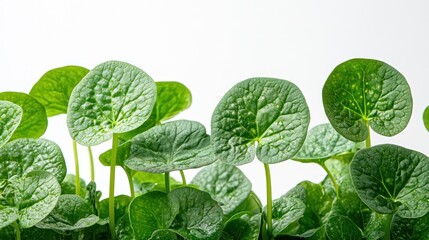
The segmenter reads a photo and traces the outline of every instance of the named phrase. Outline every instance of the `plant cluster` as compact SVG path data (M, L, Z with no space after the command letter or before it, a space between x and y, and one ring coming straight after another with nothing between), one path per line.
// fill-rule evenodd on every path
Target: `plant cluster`
M407 126L412 113L412 98L410 88L402 74L386 63L370 59L352 59L337 66L328 77L322 92L324 108L330 123L320 124L308 131L310 119L309 110L304 97L298 87L289 81L271 78L251 78L237 84L228 91L216 106L212 116L210 137L202 123L186 120L167 121L191 105L191 94L187 87L177 82L154 82L148 74L133 65L117 61L105 62L90 70L77 66L66 66L49 71L34 85L29 94L17 92L0 92L0 239L80 239L84 240L107 239L271 240L280 239L429 239L429 158L423 154L403 147L390 144L371 146L370 131L386 136L397 135ZM303 181L277 199L272 199L271 188L270 165L290 159L304 163L316 163L326 171L327 177L320 183ZM67 174L64 157L58 145L41 137L47 128L47 118L60 114L67 114L67 124L73 143L76 175ZM98 157L103 165L110 167L110 186L108 198L102 200L95 182L91 147L110 140L113 145ZM263 163L266 177L267 204L263 204L252 190L251 182L237 166L251 162L256 158ZM88 146L92 180L87 184L80 178L77 144ZM130 195L115 195L114 183L117 166L123 169L128 177ZM188 184L185 175L185 169L203 168ZM178 181L169 176L172 171L180 171L182 179ZM429 108L424 112L424 123L429 130Z

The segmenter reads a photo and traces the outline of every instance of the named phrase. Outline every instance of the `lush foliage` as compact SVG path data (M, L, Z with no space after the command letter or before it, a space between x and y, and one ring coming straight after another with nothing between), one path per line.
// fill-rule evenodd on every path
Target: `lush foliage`
M104 62L91 70L77 66L67 66L48 71L33 87L29 94L16 92L0 92L0 239L142 239L237 240L310 239L429 239L429 158L422 153L391 144L371 146L371 130L386 137L400 133L407 126L413 107L410 87L401 73L384 62L370 59L352 59L337 66L327 78L322 93L324 108L330 123L323 123L309 130L310 113L304 97L298 87L289 81L271 78L253 78L245 80L232 87L219 102L212 115L210 137L202 123L188 120L167 121L191 106L192 97L187 87L177 82L154 82L148 74L133 65L117 61ZM320 183L305 181L288 190L279 199L272 199L270 165L287 160L319 164L326 172L326 178ZM73 142L76 171L73 175L67 172L63 154L54 142L41 138L47 127L47 117L67 113L67 125ZM102 199L95 182L91 147L111 139L112 146L99 156L100 163L110 168L110 188L108 198ZM262 203L253 191L251 182L237 166L251 162L256 158L262 162L266 176L267 203ZM87 184L80 178L77 144L88 146L91 162L92 179ZM130 195L115 195L115 172L117 167L122 168L128 176ZM188 184L184 172L192 168L202 168ZM423 113L423 122L429 131L429 106ZM172 171L179 171L182 177L179 181L170 177Z

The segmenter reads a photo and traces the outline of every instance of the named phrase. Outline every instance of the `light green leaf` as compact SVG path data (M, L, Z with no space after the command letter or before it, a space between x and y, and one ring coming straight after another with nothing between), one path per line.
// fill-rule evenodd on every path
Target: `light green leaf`
M425 108L423 115L423 119L424 125L427 131L428 130L429 132L429 106Z
M385 144L361 150L355 155L350 165L350 171L353 184L359 196L366 205L374 211L384 214L390 214L397 213L400 217L409 218L416 218L425 215L429 210L429 203L427 200L429 197L429 158L421 153L395 145Z
M294 156L304 142L306 135L310 118L306 102L300 90L291 82L284 80L269 78L252 78L239 83L226 93L213 112L211 123L213 148L218 159L233 165L239 165L251 162L255 155L255 147L257 158L264 163L276 163L289 159Z
M129 216L128 212L126 213L116 221L115 231L116 235L116 239L125 240L135 240L134 235L133 229L131 227Z
M22 228L30 228L46 217L54 208L61 193L61 188L55 176L48 172L44 171L33 171L28 173L25 177L14 177L10 179L8 184L3 193L6 197L6 199L12 200L11 205L19 209L19 223Z
M16 92L2 92L0 95L0 100L3 100L11 102L21 107L22 111L22 116L21 121L10 139L11 140L22 138L38 138L42 136L45 132L47 127L48 122L45 110L42 104L32 97L24 93Z
M402 74L388 64L377 60L367 59L351 59L337 66L329 76L323 88L323 102L326 114L333 127L343 136L350 140L358 142L367 139L368 133L366 122L368 122L372 129L379 134L386 136L392 136L402 131L407 125L410 119L412 110L412 98L410 88L406 80Z
M229 214L225 215L225 219L229 219L234 216L238 214L242 214L243 212L252 215L254 215L262 212L262 204L260 200L257 196L253 191L251 191L245 200L236 208L231 212Z
M65 231L75 231L89 227L97 223L99 219L98 216L94 215L90 207L85 202L82 198L76 195L69 194L65 194L60 196L57 203L55 207L49 215L36 225L39 228L46 229L50 229L62 232Z
M361 240L362 238L362 234L359 228L347 217L339 215L335 215L331 217L330 217L326 225L326 234L330 240L335 240L339 239L344 240Z
M201 167L209 164L215 161L211 148L210 142L210 138L203 125L197 122L183 120L164 123L165 124L152 128L134 137L132 141L130 157L125 161L125 165L131 169L137 171L143 171L157 173L170 172L176 170L181 170Z
M262 214L260 213L252 216L248 214L242 215L241 217L228 222L222 232L221 240L258 240L259 234L260 234L261 222Z
M63 155L58 145L51 141L44 139L18 139L7 144L2 148L0 150L0 179L7 179L13 176L22 176L31 171L38 170L44 170L53 174L60 183L63 180L66 174L66 167Z
M73 139L80 144L90 146L99 144L108 140L112 137L113 133L122 133L135 129L145 122L150 115L156 99L156 86L152 79L145 72L138 68L127 63L116 61L108 61L97 66L88 73L77 85L74 89L70 97L68 108L67 119L69 131Z
M19 218L18 209L13 207L4 206L0 205L0 229L1 229L9 225L14 222Z
M150 191L165 191L165 175L161 173L136 172L134 172L132 178L133 184L134 182L134 187L135 191L142 194L146 193ZM172 177L170 175L170 188L173 189L180 187L182 184Z
M217 201L222 208L224 215L228 214L235 210L238 206L246 200L251 191L252 185L248 178L243 174L239 168L218 161L202 169L192 180L191 184L195 184L201 190L209 193L214 200Z
M114 207L115 215L115 222L119 221L119 219L125 215L126 215L128 207L132 199L131 197L124 195L117 195L119 196L115 196L115 201ZM108 211L109 205L108 198L106 198L101 201L99 205L99 215L100 219L104 220L108 220L109 216L109 209Z
M63 114L67 113L67 108L70 96L74 88L90 70L79 66L63 66L65 67L56 68L49 71L44 74L32 88L30 92L30 95L39 101L45 108L48 117L54 116L59 114Z
M420 218L402 218L397 215L394 215L391 225L391 233L392 239L399 240L429 240L429 214L427 214Z
M296 198L284 197L279 198L273 201L273 207L272 222L273 226L272 232L273 236L277 236L282 235L282 232L290 225L297 221L303 217L306 209L306 205L300 199Z
M72 174L67 174L64 179L60 184L61 188L61 193L62 195L67 194L75 194L76 192L76 176ZM81 178L80 181L80 197L84 198L85 197L87 192L85 180Z
M157 230L154 232L149 240L176 240L178 239L176 234L173 232L169 230L163 229L159 229L161 230Z
M7 143L12 136L14 132L20 124L22 116L22 111L21 107L11 102L5 101L0 101L0 147Z
M124 161L130 156L131 142L127 141L118 146L117 151L116 162L116 166L119 166L125 169L127 167L124 165ZM101 163L105 166L110 166L111 163L112 149L110 149L100 154L99 159Z
M366 225L364 231L365 238L368 240L373 240L384 239L381 237L385 236L385 233L386 229L391 229L391 217L390 219L388 215L381 214L374 212L372 212L369 221ZM387 237L383 238L387 240Z

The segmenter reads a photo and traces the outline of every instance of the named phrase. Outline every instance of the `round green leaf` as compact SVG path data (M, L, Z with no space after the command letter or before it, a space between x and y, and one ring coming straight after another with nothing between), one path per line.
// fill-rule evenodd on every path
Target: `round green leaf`
M205 128L201 123L185 120L180 120L166 123L152 128L136 136L132 140L130 156L125 162L126 166L133 170L157 173L170 172L176 170L181 170L201 167L209 164L215 161L211 148L210 141L210 137L206 132Z
M392 136L402 131L406 126L410 120L412 109L412 98L410 88L406 80L402 74L388 64L377 60L367 59L352 59L337 66L329 76L325 83L322 93L324 106L326 115L333 126L340 134L350 140L358 142L366 139L368 135L367 122L375 132L385 136Z
M134 129L143 124L150 114L156 99L156 86L154 82L145 72L138 68L127 63L116 61L108 61L97 66L86 75L75 88L71 95L68 107L67 119L69 131L73 139L80 144L90 146L99 144L110 139L114 133L123 133Z
M423 119L425 128L429 131L429 106L425 108L423 115Z
M281 197L281 198L274 200L273 203L272 222L273 226L272 232L273 236L277 236L282 234L282 233L288 226L297 221L303 217L306 209L306 205L301 200L297 198L285 197ZM263 210L266 211L266 209Z
M12 136L15 130L16 130L20 123L22 118L22 108L17 105L8 101L0 101L0 147L7 143Z
M99 219L96 215L93 214L91 209L82 198L76 195L68 194L60 196L57 203L55 207L49 215L36 225L39 228L46 229L50 229L62 232L65 231L74 231L89 227L97 223Z
M303 162L314 162L319 163L336 156L353 152L356 152L358 149L363 147L362 143L353 142L343 137L328 123L326 124L321 124L316 126L309 131L306 139L303 145L296 155L292 159Z
M255 154L255 145L257 141L256 155L259 160L265 163L277 163L291 158L299 150L305 139L310 119L307 104L300 90L291 82L284 80L269 78L252 78L239 83L226 93L213 112L211 123L213 148L218 158L232 165L240 165L253 161Z
M351 240L357 239L355 240L361 240L362 238L362 234L360 230L353 221L352 221L347 217L339 215L335 215L331 217L330 217L326 225L326 234L329 238L330 239L334 240L338 239Z
M59 114L63 114L67 113L67 109L70 96L74 88L90 70L79 66L63 66L65 67L56 68L49 71L44 74L32 88L30 92L30 95L39 101L45 108L48 117L54 116Z
M22 111L22 116L21 121L18 127L17 127L10 140L21 138L38 138L42 136L45 132L47 127L48 122L46 113L44 108L42 104L32 97L24 93L16 92L2 92L0 95L0 100L3 100L11 102L21 107Z
M202 169L193 179L191 183L199 187L199 189L210 194L213 199L217 201L222 208L224 215L228 214L235 210L240 204L244 202L251 192L252 184L244 174L237 167L225 164L219 161Z
M0 205L0 230L5 227L9 225L15 221L19 218L18 209L13 207L4 206Z
M385 144L361 150L355 155L350 165L350 171L353 184L359 196L366 205L374 211L384 214L390 214L397 213L400 217L409 218L416 218L425 215L429 210L429 171L429 158L421 153L395 145Z

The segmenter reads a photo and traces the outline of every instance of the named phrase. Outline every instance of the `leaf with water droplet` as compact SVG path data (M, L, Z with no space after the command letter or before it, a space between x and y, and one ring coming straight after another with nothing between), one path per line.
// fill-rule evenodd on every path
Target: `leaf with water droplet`
M20 124L22 116L22 111L21 107L11 102L7 101L0 101L0 147L7 143L12 136L14 132Z

